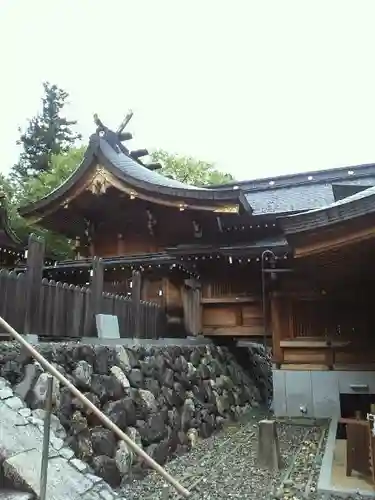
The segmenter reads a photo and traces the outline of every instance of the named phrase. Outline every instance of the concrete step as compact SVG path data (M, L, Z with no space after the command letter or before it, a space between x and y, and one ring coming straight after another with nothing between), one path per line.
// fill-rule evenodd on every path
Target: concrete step
M0 489L0 500L32 500L36 497L31 493L23 492L7 489Z

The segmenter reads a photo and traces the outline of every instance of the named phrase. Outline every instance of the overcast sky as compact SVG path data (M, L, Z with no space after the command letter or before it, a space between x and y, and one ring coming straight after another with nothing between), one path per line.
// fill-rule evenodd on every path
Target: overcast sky
M49 80L70 92L69 117L77 119L85 140L94 130L92 115L96 111L107 126L116 128L130 107L135 114L129 128L135 136L132 147L162 148L216 163L218 168L231 172L238 179L251 178L370 162L375 162L375 39L374 34L375 0L104 0L0 0L0 45L1 49L0 136L1 140L0 171L6 171L17 159L17 129L39 110L43 80Z

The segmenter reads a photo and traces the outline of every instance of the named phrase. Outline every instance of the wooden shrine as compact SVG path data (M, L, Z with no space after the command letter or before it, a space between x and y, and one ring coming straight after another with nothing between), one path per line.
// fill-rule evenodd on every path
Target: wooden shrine
M112 297L110 310L119 316L127 331L138 331L140 337L148 338L204 335L223 343L227 341L256 342L272 345L273 365L273 408L276 417L346 418L348 448L348 474L356 468L374 477L374 441L369 424L353 420L355 410L375 403L375 308L372 304L375 269L375 164L246 181L202 188L191 186L167 177L158 172L159 165L145 163L146 150L132 151L123 143L132 137L125 129L129 116L114 133L96 117L97 130L91 137L84 159L72 176L50 195L21 209L20 214L33 223L65 235L75 243L76 259L44 266L42 274L49 293L60 292L57 281L65 292L75 290L74 301L85 301L88 311L94 311L91 291L86 290L93 278L93 266L100 257L101 281L99 312L107 311L105 291ZM76 336L87 330L85 320L82 328L76 328ZM127 296L137 297L136 301L125 300ZM132 303L137 303L137 315ZM146 319L139 325L142 314Z
M141 271L141 299L159 304L167 313L169 326L175 335L206 335L212 337L250 339L263 342L272 342L275 368L329 370L356 364L373 364L371 331L374 320L370 303L373 238L372 194L368 195L375 183L375 165L336 169L199 188L168 178L158 172L159 165L146 163L147 150L132 151L123 143L133 137L125 130L130 114L115 132L110 130L96 117L97 130L91 137L84 159L72 176L50 195L21 209L20 214L34 223L65 235L75 242L76 259L45 267L43 277L82 286L89 282L93 257L102 257L105 291L126 295L131 294L133 270ZM362 212L351 209L357 201L365 207Z
M124 131L124 124L115 132L108 130L97 117L97 131L91 138L82 163L68 180L47 197L22 209L20 213L34 223L63 234L75 242L76 260L45 267L45 277L81 285L88 282L92 257L102 257L105 268L105 289L110 292L130 294L132 270L140 270L142 274L142 299L158 303L166 309L170 327L179 334L221 336L231 335L263 338L265 334L262 310L262 295L260 275L261 252L271 246L283 259L287 252L285 241L280 235L275 222L268 224L267 216L259 218L255 227L252 226L252 208L242 190L231 186L217 189L197 188L166 177L157 172L157 165L149 165L140 160L148 151L131 151L122 143L132 135Z

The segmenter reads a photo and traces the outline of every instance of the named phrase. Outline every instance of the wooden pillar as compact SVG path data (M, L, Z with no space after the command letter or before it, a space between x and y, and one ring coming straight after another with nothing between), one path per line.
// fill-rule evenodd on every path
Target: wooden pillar
M271 322L272 342L273 362L280 365L283 361L283 350L280 345L281 340L291 338L293 337L292 310L291 298L274 294L271 298Z
M45 243L43 238L38 237L34 234L31 234L29 238L27 254L27 267L25 283L26 291L26 305L24 323L24 334L38 334L40 326L38 323L39 316L38 312L41 306L40 301L42 284L45 249Z
M141 328L141 283L142 285L141 273L138 271L133 271L132 276L132 300L134 320L134 338L141 338L142 333Z
M104 267L102 259L95 257L92 263L92 267L90 279L90 294L89 307L90 309L89 320L86 326L87 330L85 333L85 336L96 336L96 323L95 318L96 314L100 314L102 309L103 282L104 280Z
M272 347L273 361L277 364L281 364L283 360L283 355L281 347L280 342L283 337L283 326L282 301L280 297L275 296L271 298L271 320L272 342Z

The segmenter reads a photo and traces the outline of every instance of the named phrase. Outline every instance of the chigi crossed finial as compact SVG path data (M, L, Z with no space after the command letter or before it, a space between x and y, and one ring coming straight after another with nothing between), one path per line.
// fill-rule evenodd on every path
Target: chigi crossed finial
M133 111L129 109L129 111L117 129L115 133L120 141L124 141L132 139L132 134L129 132L123 132L127 125L130 121L133 116ZM93 117L94 117L94 121L97 127L97 132L108 132L109 128L102 122L97 113L95 113Z
M107 141L116 151L125 150L128 155L137 162L150 170L156 170L161 168L161 164L157 162L145 164L139 159L145 156L148 156L149 153L147 149L139 149L130 152L125 146L118 144L130 140L133 138L132 133L124 131L133 116L133 111L130 109L115 132L106 127L97 114L94 114L94 121L97 127L97 134L104 135Z

